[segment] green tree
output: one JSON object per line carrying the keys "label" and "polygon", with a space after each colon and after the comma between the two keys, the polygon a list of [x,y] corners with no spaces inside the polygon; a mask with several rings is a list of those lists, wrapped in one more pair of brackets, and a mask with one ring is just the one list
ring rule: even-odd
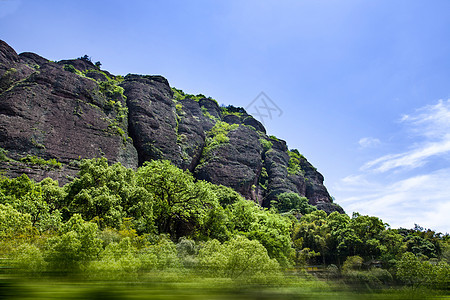
{"label": "green tree", "polygon": [[281,213],[286,212],[293,210],[295,210],[303,214],[308,214],[317,209],[313,206],[308,204],[308,200],[306,197],[302,197],[296,193],[292,192],[285,192],[277,195],[277,200],[273,200],[270,205],[274,207]]}
{"label": "green tree", "polygon": [[350,222],[350,217],[345,214],[341,214],[337,212],[334,212],[327,216],[328,222],[328,228],[330,233],[330,237],[328,240],[328,247],[330,250],[331,260],[340,265],[345,258],[348,254],[348,240],[346,236],[348,232],[347,227]]}
{"label": "green tree", "polygon": [[217,199],[222,207],[227,207],[227,206],[232,204],[239,200],[243,199],[243,197],[238,193],[234,190],[232,188],[221,185],[211,184],[209,187],[210,190],[213,191]]}
{"label": "green tree", "polygon": [[32,227],[31,216],[28,214],[24,214],[18,211],[8,204],[0,204],[0,237],[2,240],[8,238],[12,238],[17,237],[23,234],[26,234],[32,231]]}
{"label": "green tree", "polygon": [[298,242],[293,244],[296,246],[297,259],[300,253],[303,248],[308,248],[313,251],[320,254],[322,258],[322,263],[326,264],[326,257],[328,253],[328,241],[331,236],[329,230],[327,219],[327,215],[323,210],[318,210],[304,216],[298,221],[300,222],[293,227],[292,240]]}
{"label": "green tree", "polygon": [[72,218],[61,227],[61,235],[48,239],[48,250],[46,254],[46,260],[49,262],[51,270],[65,273],[80,270],[81,267],[90,261],[97,258],[102,248],[102,241],[97,236],[97,230],[98,228],[96,224],[84,221],[80,214],[76,214],[71,217]]}
{"label": "green tree", "polygon": [[132,218],[133,227],[140,233],[149,232],[154,232],[153,215],[153,199],[151,194],[144,188],[137,185],[135,173],[133,170],[126,168],[119,163],[114,164],[110,166],[105,158],[84,160],[80,163],[80,171],[77,178],[67,185],[66,209],[69,213],[68,217],[74,213],[81,214],[85,220],[91,220],[96,219],[100,226],[103,228],[107,226],[120,229],[123,219],[128,218]]}
{"label": "green tree", "polygon": [[349,256],[345,261],[342,269],[344,273],[353,270],[361,270],[364,260],[359,256]]}
{"label": "green tree", "polygon": [[364,257],[368,257],[373,258],[378,257],[382,252],[386,251],[386,246],[384,246],[380,240],[382,232],[385,230],[387,224],[383,223],[382,219],[372,216],[363,216],[355,213],[350,222],[348,227],[352,230],[357,237],[357,239],[355,239],[357,246],[355,255],[356,253]]}
{"label": "green tree", "polygon": [[107,245],[103,251],[99,255],[100,259],[90,262],[88,271],[94,273],[101,273],[103,278],[104,278],[106,272],[109,278],[118,276],[122,276],[126,274],[135,273],[140,269],[142,264],[140,260],[137,256],[134,247],[132,247],[130,238],[128,237],[123,239],[118,243],[114,242]]}
{"label": "green tree", "polygon": [[30,273],[34,276],[43,272],[46,270],[47,264],[44,259],[43,253],[37,246],[32,244],[25,243],[20,245],[12,252],[11,257],[14,263],[14,267],[20,272],[26,273]]}
{"label": "green tree", "polygon": [[[44,179],[41,183],[37,183],[33,180],[29,179],[24,173],[22,176],[12,179],[4,177],[0,177],[0,203],[9,204],[18,211],[24,214],[30,214],[32,225],[41,231],[56,230],[60,225],[61,216],[59,211],[55,208],[54,203],[60,201],[59,197],[63,196],[62,189],[57,186],[57,182],[50,179]],[[46,201],[52,201],[50,205]]]}
{"label": "green tree", "polygon": [[175,268],[180,268],[180,262],[177,251],[177,248],[174,242],[173,243],[167,235],[159,235],[157,239],[154,244],[148,246],[140,250],[139,254],[144,266],[147,266],[148,269],[153,268],[160,270]]}
{"label": "green tree", "polygon": [[432,288],[448,289],[448,284],[450,281],[450,266],[445,262],[432,263],[429,261],[422,260],[412,253],[410,252],[406,252],[397,263],[396,268],[398,278],[406,284],[414,288],[425,286]]}
{"label": "green tree", "polygon": [[260,276],[268,277],[269,274],[273,275],[279,273],[279,266],[275,259],[270,259],[266,249],[257,241],[253,241],[241,236],[239,236],[222,244],[216,240],[211,240],[207,242],[199,252],[198,258],[200,267],[204,272],[210,276],[221,277],[226,277],[239,280],[248,280]]}
{"label": "green tree", "polygon": [[401,258],[398,262],[396,268],[398,278],[406,284],[416,288],[420,286],[429,281],[430,272],[426,264],[418,259],[415,255],[410,252],[405,252]]}
{"label": "green tree", "polygon": [[292,225],[292,220],[279,214],[274,211],[264,209],[254,202],[243,199],[240,199],[228,207],[230,222],[233,226],[235,234],[242,235],[247,237],[252,240],[258,240],[267,250],[271,258],[276,258],[281,265],[288,266],[291,262],[293,255],[293,250],[291,246],[290,232]]}
{"label": "green tree", "polygon": [[439,257],[442,253],[442,247],[445,237],[442,237],[442,234],[429,229],[425,229],[418,225],[416,223],[414,229],[407,229],[401,228],[396,231],[404,237],[404,242],[406,243],[408,251],[409,251],[417,255],[422,255],[428,258],[435,258]]}
{"label": "green tree", "polygon": [[[217,239],[223,242],[227,240],[231,237],[232,225],[230,220],[229,211],[223,208],[216,199],[217,194],[217,190],[214,189],[216,185],[202,181],[196,183],[196,184],[199,185],[203,185],[202,189],[203,188],[209,191],[209,193],[213,192],[208,198],[208,208],[205,212],[202,224],[199,227],[197,237],[201,239]],[[219,191],[223,193],[223,189],[220,188]],[[219,196],[222,196],[228,197],[223,194]],[[233,198],[236,195],[231,194]],[[230,197],[226,200],[229,201]]]}
{"label": "green tree", "polygon": [[208,189],[207,185],[200,183],[196,184],[194,178],[188,171],[184,171],[173,165],[168,161],[153,161],[145,163],[137,172],[137,178],[139,186],[143,187],[153,196],[154,202],[154,212],[159,233],[168,233],[177,237],[191,234],[197,230],[203,223],[208,210],[211,204],[217,200],[212,192]]}

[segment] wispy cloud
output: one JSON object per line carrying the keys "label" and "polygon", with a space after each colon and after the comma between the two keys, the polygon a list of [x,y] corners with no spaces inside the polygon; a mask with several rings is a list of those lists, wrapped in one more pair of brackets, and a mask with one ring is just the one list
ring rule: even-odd
{"label": "wispy cloud", "polygon": [[379,217],[390,224],[393,228],[404,227],[412,228],[416,222],[422,226],[444,232],[450,232],[450,218],[448,218],[448,211],[450,211],[450,186],[448,183],[450,179],[450,168],[429,173],[431,174],[413,176],[409,178],[395,181],[385,185],[381,184],[361,184],[358,191],[353,187],[348,187],[344,180],[339,188],[351,196],[343,198],[338,201],[349,213],[355,211],[365,214],[374,215]]}
{"label": "wispy cloud", "polygon": [[[361,213],[378,216],[393,227],[413,227],[415,222],[425,227],[444,232],[450,232],[450,219],[448,215],[450,207],[450,100],[440,100],[436,104],[426,106],[417,110],[412,114],[402,116],[400,121],[404,128],[411,136],[410,145],[405,146],[406,150],[393,153],[385,154],[364,164],[357,173],[343,178],[335,187],[338,194],[338,201],[348,212],[357,211]],[[369,140],[361,139],[360,144],[370,144]],[[418,168],[422,166],[427,166],[426,170]],[[398,170],[408,171],[410,172],[397,172]]]}
{"label": "wispy cloud", "polygon": [[404,168],[413,169],[425,165],[430,158],[441,155],[446,154],[450,152],[450,134],[440,141],[436,142],[429,142],[419,146],[413,150],[397,154],[390,154],[371,161],[365,164],[362,168],[362,170],[372,170],[378,172],[385,172],[397,168]]}
{"label": "wispy cloud", "polygon": [[363,137],[365,138],[361,138],[358,142],[361,148],[370,148],[375,147],[381,144],[381,142],[379,139],[371,137]]}
{"label": "wispy cloud", "polygon": [[410,150],[399,153],[386,155],[368,162],[361,168],[364,170],[372,170],[376,172],[386,172],[398,168],[404,168],[411,169],[420,167],[427,163],[430,158],[443,155],[448,155],[450,152],[450,99],[446,101],[440,100],[437,104],[426,106],[417,110],[415,114],[411,115],[404,115],[401,120],[415,136],[423,139],[414,145]]}
{"label": "wispy cloud", "polygon": [[429,138],[434,138],[441,139],[447,137],[448,139],[448,135],[450,127],[450,99],[446,100],[439,100],[437,104],[433,105],[429,105],[422,108],[418,109],[414,115],[403,115],[400,122],[407,122],[411,124],[416,126],[415,130],[417,134],[425,136]]}

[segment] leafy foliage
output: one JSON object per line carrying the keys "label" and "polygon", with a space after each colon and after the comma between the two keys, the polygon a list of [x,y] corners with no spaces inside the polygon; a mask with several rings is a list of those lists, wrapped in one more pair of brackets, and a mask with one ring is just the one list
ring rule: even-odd
{"label": "leafy foliage", "polygon": [[36,156],[28,155],[20,159],[20,161],[29,164],[38,165],[49,166],[57,168],[61,168],[62,164],[55,159],[54,158],[47,160],[44,159]]}
{"label": "leafy foliage", "polygon": [[229,143],[228,133],[238,128],[240,126],[237,124],[229,124],[225,122],[221,121],[217,121],[212,129],[206,133],[206,138],[205,145],[203,149],[202,159],[209,156],[207,155],[215,148],[221,145]]}
{"label": "leafy foliage", "polygon": [[194,95],[185,93],[183,90],[172,87],[173,95],[173,99],[177,101],[179,101],[189,98],[187,99],[191,99],[197,102],[201,100],[202,99],[207,98],[212,100],[216,102],[217,104],[217,101],[216,100],[211,98],[212,97],[206,97],[205,95],[201,94]]}
{"label": "leafy foliage", "polygon": [[260,140],[259,138],[259,141],[261,145],[262,146],[264,151],[267,151],[272,148],[273,144],[273,143],[265,139],[261,138]]}
{"label": "leafy foliage", "polygon": [[49,262],[51,270],[59,272],[71,272],[79,270],[83,264],[96,258],[101,250],[101,240],[96,237],[97,229],[96,224],[84,221],[80,215],[75,214],[69,221],[62,226],[61,231],[61,235],[52,238],[48,240],[48,244],[47,261]]}
{"label": "leafy foliage", "polygon": [[0,147],[0,161],[9,161],[9,159],[7,155],[8,155],[8,151]]}
{"label": "leafy foliage", "polygon": [[28,214],[23,214],[18,211],[8,204],[4,205],[5,204],[0,204],[0,237],[5,238],[26,233],[31,230],[32,226],[31,220],[31,216]]}
{"label": "leafy foliage", "polygon": [[124,167],[119,162],[109,167],[106,158],[86,160],[80,164],[79,178],[77,178],[67,186],[67,196],[65,200],[65,209],[71,213],[79,213],[87,220],[95,220],[102,228],[107,227],[120,228],[123,218],[132,218],[134,227],[140,232],[152,232],[153,228],[153,199],[151,194],[143,187],[137,184],[138,179],[133,171]]}
{"label": "leafy foliage", "polygon": [[[247,200],[230,188],[196,180],[188,171],[183,171],[167,161],[154,161],[146,163],[136,171],[123,167],[120,163],[109,165],[105,158],[80,161],[78,177],[63,187],[49,177],[37,183],[25,175],[12,179],[0,177],[0,252],[14,268],[9,270],[29,276],[80,273],[94,278],[111,279],[132,279],[141,274],[168,273],[176,270],[200,276],[224,278],[228,280],[269,284],[280,279],[282,269],[311,264],[331,265],[327,268],[327,278],[341,279],[350,286],[377,288],[392,285],[396,280],[413,289],[424,288],[446,290],[449,281],[448,248],[449,237],[417,226],[413,229],[391,229],[378,218],[355,213],[352,217],[334,212],[329,215],[308,205],[307,199],[293,193],[281,193],[271,210],[263,209],[256,203]],[[370,268],[373,262],[385,268]]]}
{"label": "leafy foliage", "polygon": [[72,65],[70,64],[65,64],[63,67],[64,70],[78,75],[81,76],[83,76],[83,74]]}
{"label": "leafy foliage", "polygon": [[288,150],[289,158],[290,156],[288,167],[288,174],[297,174],[297,173],[302,171],[300,163],[303,158],[304,160],[304,157],[295,149],[291,150]]}
{"label": "leafy foliage", "polygon": [[427,286],[433,288],[448,288],[448,284],[450,281],[450,266],[445,262],[440,262],[436,264],[433,264],[428,261],[422,261],[411,252],[405,252],[402,256],[397,265],[397,277],[406,284],[416,288],[420,286]]}
{"label": "leafy foliage", "polygon": [[238,116],[247,115],[247,114],[246,110],[242,107],[236,107],[232,105],[228,105],[228,106],[221,105],[220,108],[223,116],[232,114]]}
{"label": "leafy foliage", "polygon": [[0,177],[0,203],[2,204],[9,205],[22,214],[29,214],[32,225],[41,231],[54,230],[60,226],[61,217],[59,211],[55,205],[55,200],[52,196],[58,195],[62,197],[63,193],[60,188],[57,188],[57,182],[50,179],[47,179],[38,184],[31,180],[24,174],[16,179],[11,179],[4,177]]}
{"label": "leafy foliage", "polygon": [[198,229],[203,223],[208,207],[213,204],[210,199],[213,197],[211,192],[206,189],[204,185],[194,182],[194,179],[188,171],[184,171],[174,166],[168,161],[154,161],[147,162],[137,171],[137,183],[152,195],[154,199],[154,213],[159,232],[180,235],[185,228],[193,230]]}
{"label": "leafy foliage", "polygon": [[296,193],[290,192],[286,192],[278,195],[277,200],[273,200],[271,204],[276,209],[281,213],[290,211],[294,210],[302,214],[308,214],[317,209],[313,206],[308,204],[308,200],[306,197],[302,197]]}
{"label": "leafy foliage", "polygon": [[211,240],[207,242],[199,252],[199,264],[202,269],[206,270],[206,274],[210,276],[227,277],[234,279],[244,280],[248,280],[254,277],[265,277],[269,274],[273,275],[279,271],[279,265],[274,259],[270,259],[265,248],[257,241],[252,241],[242,236],[238,236],[231,240],[222,244],[216,240]]}

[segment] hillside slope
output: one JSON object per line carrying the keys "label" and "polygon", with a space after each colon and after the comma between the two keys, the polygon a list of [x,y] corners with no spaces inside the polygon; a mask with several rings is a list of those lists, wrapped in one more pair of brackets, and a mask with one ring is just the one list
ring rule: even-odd
{"label": "hillside slope", "polygon": [[219,106],[215,100],[198,95],[186,95],[180,90],[171,88],[165,77],[142,75],[115,76],[99,68],[86,58],[53,62],[29,51],[18,55],[6,42],[0,41],[0,148],[0,170],[10,177],[15,177],[24,173],[38,181],[48,176],[58,180],[62,185],[77,173],[77,163],[81,158],[105,157],[111,162],[121,162],[125,167],[135,168],[150,160],[157,159],[167,159],[181,168],[190,170],[196,178],[231,187],[248,199],[258,202],[267,208],[279,193],[293,192],[308,198],[309,203],[328,212],[343,210],[334,204],[323,182],[323,176],[296,150],[289,150],[285,141],[267,135],[264,126],[241,108]]}

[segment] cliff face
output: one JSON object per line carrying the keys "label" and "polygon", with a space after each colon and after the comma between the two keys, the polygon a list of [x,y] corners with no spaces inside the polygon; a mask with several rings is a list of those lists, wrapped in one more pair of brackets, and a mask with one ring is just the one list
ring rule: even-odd
{"label": "cliff face", "polygon": [[242,109],[220,108],[213,99],[175,95],[167,80],[160,76],[127,75],[123,78],[99,69],[87,59],[66,60],[58,62],[52,62],[33,53],[18,54],[4,42],[0,42],[0,170],[12,177],[25,173],[38,181],[49,175],[63,183],[76,174],[78,159],[104,156],[111,162],[119,162],[128,167],[134,168],[151,159],[168,159],[181,168],[190,170],[197,178],[231,187],[247,198],[266,206],[282,192],[294,192],[307,197],[310,203],[329,212],[340,209],[331,203],[331,199],[323,183],[323,177],[304,157],[288,150],[285,142],[266,135],[265,127]]}

